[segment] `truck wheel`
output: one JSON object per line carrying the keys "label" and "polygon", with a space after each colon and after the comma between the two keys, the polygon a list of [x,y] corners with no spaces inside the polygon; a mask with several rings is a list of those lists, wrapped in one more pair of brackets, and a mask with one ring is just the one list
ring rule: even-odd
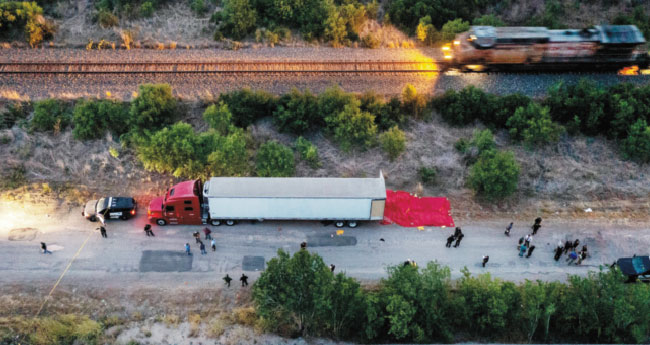
{"label": "truck wheel", "polygon": [[96,216],[94,215],[93,215],[89,217],[89,220],[92,222],[96,222],[97,220]]}
{"label": "truck wheel", "polygon": [[335,226],[341,228],[339,227],[343,227],[345,226],[345,222],[343,221],[335,221]]}
{"label": "truck wheel", "polygon": [[347,224],[348,227],[351,228],[356,228],[358,225],[357,221],[348,221]]}
{"label": "truck wheel", "polygon": [[235,225],[235,221],[233,220],[226,220],[225,223],[227,226],[231,226]]}
{"label": "truck wheel", "polygon": [[163,219],[157,219],[156,222],[157,225],[162,226],[164,226],[168,223]]}
{"label": "truck wheel", "polygon": [[222,221],[217,219],[212,219],[211,221],[210,219],[210,224],[214,226],[220,226],[222,223]]}

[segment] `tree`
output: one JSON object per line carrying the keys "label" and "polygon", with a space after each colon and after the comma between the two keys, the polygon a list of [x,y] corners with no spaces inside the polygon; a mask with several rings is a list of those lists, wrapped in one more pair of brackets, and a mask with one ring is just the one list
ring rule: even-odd
{"label": "tree", "polygon": [[438,42],[442,39],[442,35],[431,22],[431,16],[428,15],[420,19],[415,31],[417,39],[427,45],[433,45]]}
{"label": "tree", "polygon": [[262,91],[253,91],[248,87],[243,89],[226,93],[220,95],[219,101],[227,104],[232,116],[233,123],[237,126],[245,128],[262,118],[271,116],[276,108],[276,98],[268,92]]}
{"label": "tree", "polygon": [[[344,107],[349,104],[356,106],[360,106],[359,102],[353,94],[344,92],[337,84],[328,88],[318,96],[318,112],[319,118],[325,119],[339,113],[344,110]],[[326,122],[328,130],[332,131],[334,129],[329,125],[331,124]],[[332,122],[331,125],[335,125]]]}
{"label": "tree", "polygon": [[256,171],[258,176],[263,177],[285,177],[294,175],[295,167],[294,156],[291,149],[275,141],[268,141],[260,146],[256,158]]}
{"label": "tree", "polygon": [[303,93],[294,88],[290,93],[282,96],[279,101],[277,108],[273,114],[273,119],[274,123],[281,132],[287,132],[295,134],[302,134],[310,130],[322,127],[324,123],[323,118],[318,117],[318,102],[317,97],[307,90]]}
{"label": "tree", "polygon": [[410,114],[416,118],[421,118],[424,110],[426,106],[426,100],[424,95],[418,93],[415,87],[411,84],[407,84],[403,89],[401,94],[404,111],[405,114]]}
{"label": "tree", "polygon": [[476,164],[472,166],[468,180],[468,184],[476,193],[489,199],[498,199],[506,197],[510,195],[516,191],[519,177],[520,168],[514,157],[513,152],[503,152],[487,151],[483,154],[481,154]]}
{"label": "tree", "polygon": [[443,41],[451,41],[455,39],[456,34],[468,31],[470,27],[470,22],[464,21],[460,18],[456,18],[458,19],[451,20],[445,23],[442,27],[441,33]]}
{"label": "tree", "polygon": [[405,151],[406,147],[406,138],[403,132],[396,126],[395,126],[387,131],[382,133],[379,138],[381,145],[382,149],[387,153],[391,161],[395,160],[398,157]]}
{"label": "tree", "polygon": [[225,0],[224,3],[223,9],[220,15],[222,21],[220,29],[227,36],[237,40],[240,40],[244,38],[254,30],[257,20],[257,12],[250,0]]}
{"label": "tree", "polygon": [[478,153],[481,154],[489,152],[496,150],[496,144],[492,132],[488,129],[479,131],[475,131],[471,143],[474,146],[478,149]]}
{"label": "tree", "polygon": [[498,103],[495,95],[488,94],[474,86],[469,86],[458,92],[451,90],[448,91],[440,97],[434,99],[432,103],[434,107],[441,115],[445,121],[455,126],[467,125],[478,119],[487,124],[491,123],[497,108]]}
{"label": "tree", "polygon": [[331,115],[325,118],[326,125],[330,128],[334,138],[339,144],[344,151],[350,150],[353,146],[357,146],[363,149],[367,148],[372,144],[375,139],[377,127],[374,121],[374,116],[369,113],[360,111],[359,102],[355,100],[352,104],[345,105],[342,111],[335,115]]}
{"label": "tree", "polygon": [[553,122],[549,114],[549,108],[542,106],[535,102],[530,102],[527,107],[518,107],[513,116],[508,119],[506,125],[512,138],[516,140],[520,140],[530,147],[540,146],[549,143],[555,143],[559,140],[560,136],[564,130],[563,127]]}
{"label": "tree", "polygon": [[69,110],[66,104],[56,99],[45,99],[34,103],[34,115],[31,121],[31,127],[37,131],[51,131],[58,132],[66,128],[70,120]]}
{"label": "tree", "polygon": [[138,96],[131,102],[130,117],[130,124],[131,130],[138,132],[145,132],[161,128],[172,123],[176,117],[176,108],[177,102],[172,93],[171,87],[167,84],[144,84],[139,86]]}
{"label": "tree", "polygon": [[492,14],[485,14],[484,16],[478,17],[473,20],[472,24],[476,26],[493,26],[498,27],[507,25],[501,20],[501,19]]}
{"label": "tree", "polygon": [[588,135],[595,135],[607,131],[607,123],[605,113],[605,101],[607,98],[604,90],[600,88],[593,82],[582,78],[576,85],[566,85],[563,81],[552,86],[549,90],[548,95],[543,104],[549,106],[551,118],[556,121],[566,124],[568,130],[572,133],[580,131]]}
{"label": "tree", "polygon": [[229,106],[222,101],[217,104],[213,104],[207,107],[203,114],[203,118],[208,124],[211,128],[215,130],[222,135],[226,135],[229,131],[232,124],[232,115],[228,107]]}
{"label": "tree", "polygon": [[251,172],[250,159],[251,155],[247,147],[247,141],[246,134],[241,128],[231,128],[229,135],[219,137],[218,143],[207,157],[207,168],[211,176],[246,176]]}
{"label": "tree", "polygon": [[318,153],[316,146],[306,139],[301,136],[297,138],[295,143],[295,147],[299,154],[301,159],[308,163],[309,166],[314,169],[320,167],[321,165]]}
{"label": "tree", "polygon": [[630,127],[627,138],[622,141],[621,149],[625,158],[637,161],[641,163],[646,163],[650,162],[650,128],[645,120],[640,119]]}
{"label": "tree", "polygon": [[[262,317],[273,322],[281,322],[292,323],[302,336],[312,334],[326,317],[328,311],[336,310],[342,313],[347,312],[336,307],[349,307],[344,301],[332,301],[333,287],[333,275],[318,254],[303,250],[297,251],[292,257],[280,248],[276,257],[270,260],[253,287],[252,294],[258,314]],[[328,315],[329,322],[336,322],[344,317],[339,312],[338,317],[334,315]],[[341,284],[347,283],[341,280]],[[348,289],[354,290],[353,286]]]}
{"label": "tree", "polygon": [[353,278],[347,276],[343,273],[337,273],[334,277],[327,302],[325,312],[325,321],[329,330],[330,328],[336,338],[347,337],[359,332],[357,327],[362,321],[365,305],[365,297],[358,281]]}

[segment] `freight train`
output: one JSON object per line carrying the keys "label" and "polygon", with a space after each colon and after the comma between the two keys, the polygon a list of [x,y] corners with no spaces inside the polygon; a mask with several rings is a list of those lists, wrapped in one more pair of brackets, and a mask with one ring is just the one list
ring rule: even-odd
{"label": "freight train", "polygon": [[545,27],[510,27],[472,26],[469,31],[458,34],[452,43],[442,47],[447,67],[457,68],[463,71],[500,70],[583,69],[594,69],[598,70],[609,69],[615,70],[633,66],[647,68],[649,60],[648,52],[644,50],[646,41],[639,29],[633,25],[602,25],[584,29],[572,29],[552,30]]}

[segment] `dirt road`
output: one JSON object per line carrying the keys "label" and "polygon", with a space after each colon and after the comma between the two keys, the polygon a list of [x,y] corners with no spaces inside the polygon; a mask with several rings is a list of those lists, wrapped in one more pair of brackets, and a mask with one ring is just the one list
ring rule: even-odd
{"label": "dirt road", "polygon": [[[146,237],[142,229],[146,221],[143,208],[139,217],[128,221],[108,221],[108,239],[103,239],[95,229],[99,223],[89,223],[75,210],[44,215],[23,213],[11,219],[8,204],[0,204],[0,213],[5,221],[0,224],[0,244],[3,249],[0,253],[0,284],[56,281],[77,253],[61,283],[109,288],[131,283],[145,286],[174,287],[181,285],[193,287],[208,287],[222,283],[221,278],[227,273],[237,279],[243,271],[254,280],[279,248],[292,252],[298,250],[300,242],[307,241],[310,250],[319,253],[327,264],[335,264],[337,270],[364,281],[380,279],[385,276],[385,266],[399,264],[410,258],[423,265],[432,259],[450,267],[454,278],[461,277],[460,270],[465,266],[474,274],[490,272],[493,276],[513,281],[532,280],[564,280],[568,274],[584,275],[604,264],[611,264],[617,257],[648,253],[650,246],[650,229],[646,227],[615,228],[595,225],[561,224],[552,220],[544,220],[542,228],[532,243],[537,247],[530,259],[520,258],[516,248],[518,239],[528,233],[530,224],[517,221],[509,238],[502,233],[506,221],[460,224],[466,236],[458,248],[445,248],[445,240],[454,229],[426,227],[422,230],[367,223],[355,229],[344,228],[343,234],[337,235],[335,227],[315,222],[284,222],[242,223],[232,227],[211,227],[218,247],[213,253],[205,241],[209,253],[202,256],[191,232],[201,230],[202,226],[154,226],[155,237]],[[558,262],[553,261],[553,250],[558,240],[577,239],[588,246],[591,256],[582,266],[566,265],[563,258]],[[46,242],[52,254],[40,254],[39,242]],[[490,261],[485,269],[480,266],[482,255],[490,255]],[[193,255],[184,254],[184,243],[190,243]]]}

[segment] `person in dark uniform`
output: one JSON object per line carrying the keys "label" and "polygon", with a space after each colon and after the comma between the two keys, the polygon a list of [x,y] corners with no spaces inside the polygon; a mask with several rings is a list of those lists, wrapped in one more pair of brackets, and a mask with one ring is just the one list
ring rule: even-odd
{"label": "person in dark uniform", "polygon": [[559,261],[560,258],[563,253],[564,249],[563,247],[559,246],[558,246],[555,251],[554,259],[555,261]]}
{"label": "person in dark uniform", "polygon": [[41,249],[43,250],[43,254],[52,254],[52,252],[48,250],[47,251],[47,246],[45,242],[41,242]]}
{"label": "person in dark uniform", "polygon": [[489,260],[489,256],[488,255],[484,255],[483,258],[482,263],[482,267],[485,267]]}
{"label": "person in dark uniform", "polygon": [[513,226],[513,222],[512,222],[506,227],[505,234],[506,236],[510,236],[510,233]]}
{"label": "person in dark uniform", "polygon": [[455,230],[454,235],[452,235],[456,238],[458,238],[459,235],[462,234],[462,231],[460,227],[456,227]]}
{"label": "person in dark uniform", "polygon": [[538,231],[541,227],[541,225],[539,224],[534,224],[532,227],[532,234],[535,235],[536,235]]}
{"label": "person in dark uniform", "polygon": [[144,226],[144,230],[146,234],[146,236],[155,236],[151,229],[151,225],[150,224],[147,224]]}
{"label": "person in dark uniform", "polygon": [[447,248],[451,247],[452,244],[455,239],[454,235],[452,235],[447,238],[446,246]]}
{"label": "person in dark uniform", "polygon": [[330,264],[330,268],[331,272],[334,272],[335,268],[335,265],[334,264]]}
{"label": "person in dark uniform", "polygon": [[248,277],[244,274],[242,272],[242,276],[240,278],[240,282],[241,280],[242,287],[247,286],[248,286],[248,281],[247,283]]}
{"label": "person in dark uniform", "polygon": [[464,235],[462,232],[457,236],[456,241],[454,245],[454,248],[457,248],[460,244],[460,243],[464,236]]}
{"label": "person in dark uniform", "polygon": [[300,245],[301,250],[306,250],[307,246],[307,243],[306,242],[302,242]]}
{"label": "person in dark uniform", "polygon": [[231,283],[232,279],[227,273],[226,276],[222,279],[224,280],[227,287],[229,288]]}
{"label": "person in dark uniform", "polygon": [[99,230],[100,230],[101,235],[103,238],[107,238],[107,234],[106,229],[104,226],[100,226]]}
{"label": "person in dark uniform", "polygon": [[571,251],[573,244],[570,240],[568,240],[565,242],[564,249],[564,253],[569,253]]}
{"label": "person in dark uniform", "polygon": [[535,246],[533,245],[529,247],[527,256],[526,257],[526,258],[530,258],[530,257],[532,254],[535,248]]}

